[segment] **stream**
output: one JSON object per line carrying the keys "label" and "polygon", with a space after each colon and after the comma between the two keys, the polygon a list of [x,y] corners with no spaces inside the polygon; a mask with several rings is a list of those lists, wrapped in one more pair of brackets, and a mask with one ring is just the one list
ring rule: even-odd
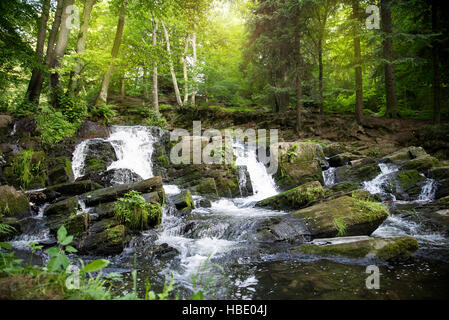
{"label": "stream", "polygon": [[[236,165],[246,166],[253,186],[254,196],[229,199],[222,198],[212,202],[210,208],[196,207],[189,216],[181,216],[171,203],[170,198],[182,191],[178,186],[165,184],[167,204],[163,209],[163,223],[154,230],[146,231],[135,237],[121,254],[109,257],[111,263],[105,271],[122,273],[126,281],[115,289],[124,294],[132,289],[131,272],[136,254],[139,290],[143,290],[147,277],[156,293],[172,276],[179,298],[189,298],[194,290],[204,287],[209,279],[211,290],[207,291],[206,298],[227,299],[410,299],[443,298],[449,296],[449,256],[447,252],[449,241],[447,237],[429,230],[418,222],[401,215],[392,215],[371,235],[375,237],[413,236],[418,240],[420,248],[408,261],[395,263],[378,263],[381,273],[380,290],[369,290],[365,287],[366,267],[374,263],[366,259],[324,258],[290,253],[286,242],[265,243],[256,241],[254,235],[262,222],[288,213],[254,207],[256,202],[279,193],[277,186],[263,164],[258,162],[256,154],[239,141],[233,143]],[[161,131],[146,127],[116,127],[111,127],[111,135],[107,140],[114,146],[118,159],[108,169],[130,169],[145,179],[153,177],[152,163],[153,143],[159,139]],[[371,181],[364,182],[363,188],[373,194],[379,194],[390,209],[400,207],[409,207],[419,211],[420,205],[432,202],[435,192],[435,181],[428,179],[417,201],[399,201],[383,190],[382,185],[388,175],[397,171],[397,166],[380,164],[381,174]],[[12,246],[19,250],[26,250],[29,241],[48,241],[52,238],[45,226],[43,215],[46,205],[40,208],[39,214],[31,218],[35,220],[34,227],[11,241]],[[89,140],[80,143],[74,152],[72,164],[75,178],[82,176],[85,150]],[[335,167],[322,172],[327,187],[335,183]],[[171,249],[154,255],[155,248],[161,245]],[[124,183],[126,179],[119,176],[114,179],[115,184]],[[82,258],[88,261],[98,257],[87,256]],[[193,196],[195,202],[201,201],[201,196]],[[89,212],[88,208],[81,206],[85,212]]]}

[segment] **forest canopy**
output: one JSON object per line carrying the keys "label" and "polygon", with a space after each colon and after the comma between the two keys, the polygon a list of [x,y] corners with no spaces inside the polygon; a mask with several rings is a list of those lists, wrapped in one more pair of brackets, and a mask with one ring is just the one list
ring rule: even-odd
{"label": "forest canopy", "polygon": [[448,17],[440,2],[427,0],[383,0],[379,1],[345,0],[188,0],[5,0],[0,3],[2,14],[0,21],[0,108],[19,117],[32,114],[43,122],[51,118],[72,132],[81,118],[88,116],[106,117],[114,112],[111,101],[112,96],[129,96],[142,98],[149,112],[159,117],[159,104],[171,104],[180,109],[214,106],[261,110],[283,113],[294,109],[297,120],[296,129],[301,131],[302,113],[307,112],[353,114],[358,123],[363,125],[366,116],[432,119],[436,124],[448,117]]}

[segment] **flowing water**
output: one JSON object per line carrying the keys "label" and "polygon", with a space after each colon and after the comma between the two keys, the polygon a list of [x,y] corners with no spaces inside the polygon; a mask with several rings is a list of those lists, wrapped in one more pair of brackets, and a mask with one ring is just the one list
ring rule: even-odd
{"label": "flowing water", "polygon": [[[210,208],[196,208],[187,217],[180,214],[171,204],[171,198],[183,191],[177,186],[168,184],[164,185],[168,203],[163,210],[162,224],[156,229],[145,232],[134,238],[122,254],[107,258],[112,261],[107,271],[121,272],[128,281],[118,289],[123,294],[132,288],[131,272],[135,253],[137,258],[138,280],[139,289],[144,287],[144,281],[147,277],[155,290],[161,289],[166,280],[173,276],[180,298],[188,298],[195,289],[201,288],[208,279],[213,279],[213,290],[206,297],[222,299],[297,299],[311,298],[338,299],[420,298],[449,296],[448,283],[441,280],[449,275],[449,263],[443,263],[417,255],[411,262],[393,265],[381,264],[383,287],[376,293],[365,288],[365,267],[373,262],[343,259],[325,259],[290,253],[286,242],[259,242],[255,237],[262,223],[289,214],[255,207],[256,202],[279,193],[275,183],[263,164],[259,162],[255,151],[238,141],[233,142],[236,166],[246,166],[252,183],[254,195],[231,199],[219,199],[212,202]],[[107,169],[129,169],[146,179],[153,176],[152,165],[153,144],[162,135],[159,129],[144,127],[113,127],[111,136],[107,139],[113,146],[119,159]],[[385,237],[408,235],[416,237],[423,250],[446,249],[449,245],[448,239],[440,234],[429,231],[418,223],[399,216],[391,216],[372,236]],[[389,174],[396,172],[398,167],[387,164],[380,164],[381,174],[373,180],[364,183],[363,188],[373,194],[386,195],[382,187]],[[85,153],[90,140],[86,140],[78,145],[73,155],[73,170],[76,177],[82,176]],[[419,205],[432,201],[435,193],[435,182],[429,178],[418,199],[413,203]],[[15,241],[17,248],[26,243],[28,239],[49,238],[45,227],[43,231],[32,233]],[[327,185],[335,184],[335,168],[331,168],[323,173]],[[156,254],[158,246],[169,248],[168,253]],[[32,219],[42,222],[42,213]],[[202,199],[198,196],[194,196],[195,203]],[[412,286],[418,282],[419,290]],[[83,257],[88,260],[94,257]]]}

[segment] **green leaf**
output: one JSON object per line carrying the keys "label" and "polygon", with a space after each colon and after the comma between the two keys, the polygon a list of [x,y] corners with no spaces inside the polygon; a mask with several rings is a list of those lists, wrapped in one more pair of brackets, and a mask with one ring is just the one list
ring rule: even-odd
{"label": "green leaf", "polygon": [[7,250],[11,250],[12,248],[10,244],[6,243],[0,242],[0,248],[7,249]]}
{"label": "green leaf", "polygon": [[71,253],[75,253],[79,251],[73,247],[69,245],[67,247],[66,245],[66,249],[65,247],[66,252]]}
{"label": "green leaf", "polygon": [[74,237],[73,236],[69,236],[67,237],[61,242],[59,243],[63,246],[66,246],[70,244],[73,240]]}
{"label": "green leaf", "polygon": [[59,229],[57,233],[57,235],[58,243],[62,244],[66,238],[67,236],[67,232],[66,228],[62,225]]}
{"label": "green leaf", "polygon": [[83,268],[82,271],[87,272],[95,272],[103,269],[108,266],[110,262],[107,260],[103,259],[99,259],[90,263]]}
{"label": "green leaf", "polygon": [[56,257],[59,253],[60,252],[59,248],[55,247],[51,247],[53,248],[50,248],[44,251],[50,255],[50,257]]}

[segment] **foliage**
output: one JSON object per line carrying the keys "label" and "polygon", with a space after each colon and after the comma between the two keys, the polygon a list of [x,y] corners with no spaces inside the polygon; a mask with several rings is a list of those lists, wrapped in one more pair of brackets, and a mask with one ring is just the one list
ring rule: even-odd
{"label": "foliage", "polygon": [[55,111],[50,107],[44,107],[38,115],[37,118],[37,127],[41,134],[41,139],[43,143],[48,145],[53,146],[59,142],[66,138],[72,137],[77,131],[81,123],[77,121],[73,122],[68,121],[64,115],[59,111]]}
{"label": "foliage", "polygon": [[344,217],[340,217],[335,219],[334,220],[334,224],[337,230],[338,230],[337,237],[344,237],[346,234],[347,227],[344,220]]}
{"label": "foliage", "polygon": [[113,105],[109,105],[106,104],[99,106],[94,106],[90,109],[90,113],[92,117],[98,121],[102,121],[107,125],[112,117],[115,117],[117,114],[116,110],[115,110]]}
{"label": "foliage", "polygon": [[[42,173],[46,171],[46,167],[45,158],[42,152],[35,152],[31,149],[29,150],[25,150],[15,156],[13,161],[11,165],[12,171],[19,181],[18,182],[22,188],[27,189],[30,187],[31,183],[34,178],[42,177]],[[44,184],[45,184],[45,181],[40,181]]]}
{"label": "foliage", "polygon": [[157,113],[153,110],[149,110],[148,115],[146,122],[146,125],[149,126],[155,126],[160,127],[163,129],[167,129],[167,125],[168,125],[167,121],[161,114]]}
{"label": "foliage", "polygon": [[157,203],[149,203],[143,198],[139,192],[135,191],[131,191],[123,197],[119,198],[114,208],[114,213],[119,222],[127,226],[134,231],[147,229],[149,225],[154,226],[160,224],[161,220],[161,206]]}

